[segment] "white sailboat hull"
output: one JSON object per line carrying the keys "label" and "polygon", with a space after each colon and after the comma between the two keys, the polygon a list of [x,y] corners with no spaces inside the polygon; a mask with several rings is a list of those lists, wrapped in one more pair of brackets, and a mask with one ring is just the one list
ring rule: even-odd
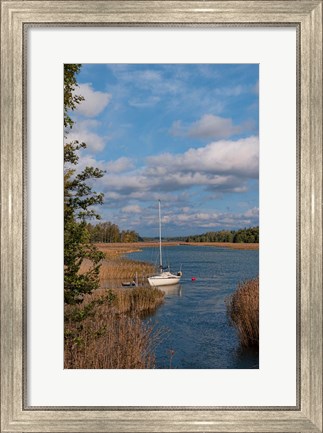
{"label": "white sailboat hull", "polygon": [[181,276],[174,275],[169,272],[164,272],[160,274],[155,276],[153,276],[148,278],[148,283],[149,281],[150,286],[155,287],[165,286],[178,284],[180,280]]}

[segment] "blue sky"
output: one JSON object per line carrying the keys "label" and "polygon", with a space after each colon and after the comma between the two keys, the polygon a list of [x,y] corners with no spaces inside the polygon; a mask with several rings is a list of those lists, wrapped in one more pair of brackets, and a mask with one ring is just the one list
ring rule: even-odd
{"label": "blue sky", "polygon": [[103,178],[95,182],[94,189],[105,194],[104,204],[98,208],[103,220],[117,223],[121,229],[136,230],[141,236],[157,236],[157,200],[162,200],[164,236],[195,234],[224,229],[234,229],[258,225],[259,211],[259,144],[258,140],[259,102],[258,86],[259,78],[259,67],[254,64],[84,64],[78,77],[79,87],[76,92],[86,98],[71,115],[76,124],[68,135],[68,141],[75,139],[87,143],[87,149],[80,151],[80,168],[91,165],[107,171]]}

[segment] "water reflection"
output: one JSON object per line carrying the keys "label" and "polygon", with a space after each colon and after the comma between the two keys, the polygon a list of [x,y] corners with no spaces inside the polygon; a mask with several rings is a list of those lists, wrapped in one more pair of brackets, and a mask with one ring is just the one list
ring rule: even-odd
{"label": "water reflection", "polygon": [[164,292],[167,295],[178,296],[182,296],[182,288],[181,284],[177,283],[177,284],[165,286],[158,286],[157,288]]}

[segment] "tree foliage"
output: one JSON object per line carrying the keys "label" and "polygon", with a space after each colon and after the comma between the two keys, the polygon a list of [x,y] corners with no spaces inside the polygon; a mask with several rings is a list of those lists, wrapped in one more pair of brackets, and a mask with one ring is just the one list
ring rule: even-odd
{"label": "tree foliage", "polygon": [[74,110],[80,102],[84,100],[84,97],[80,95],[75,95],[74,91],[76,87],[78,87],[76,76],[79,73],[81,66],[80,64],[65,64],[64,67],[64,127],[67,128],[67,127],[71,128],[74,123],[69,115],[69,111]]}
{"label": "tree foliage", "polygon": [[[103,203],[103,194],[93,191],[88,181],[102,177],[104,173],[97,168],[87,167],[82,171],[77,170],[80,150],[86,148],[86,144],[73,141],[64,143],[64,299],[66,303],[73,304],[81,302],[86,293],[90,293],[99,286],[98,275],[101,261],[104,256],[90,241],[90,234],[87,228],[87,220],[92,218],[101,219],[92,207]],[[65,135],[68,139],[68,132],[73,126],[74,122],[69,115],[84,98],[80,95],[75,94],[77,83],[76,76],[80,70],[81,65],[67,63],[64,67],[64,121]],[[85,258],[92,264],[87,272],[80,273],[80,268]]]}
{"label": "tree foliage", "polygon": [[186,237],[177,237],[173,239],[189,242],[220,242],[243,243],[259,243],[259,226],[236,230],[224,230],[213,232],[208,232],[203,234],[197,235],[193,235]]}
{"label": "tree foliage", "polygon": [[121,231],[117,224],[114,224],[110,222],[102,222],[95,225],[90,224],[90,223],[86,226],[90,234],[92,242],[113,243],[118,242],[137,242],[143,240],[138,233],[133,230],[123,230]]}

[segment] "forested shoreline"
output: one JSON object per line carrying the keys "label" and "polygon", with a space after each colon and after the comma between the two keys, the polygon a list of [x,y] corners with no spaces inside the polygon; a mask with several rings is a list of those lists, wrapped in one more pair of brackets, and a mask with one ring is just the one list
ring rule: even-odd
{"label": "forested shoreline", "polygon": [[[212,231],[201,234],[177,237],[169,237],[163,239],[167,241],[192,242],[209,242],[242,243],[259,243],[259,226],[235,230],[228,230]],[[95,225],[88,223],[87,228],[92,243],[130,243],[156,240],[156,238],[141,237],[138,233],[133,230],[120,230],[117,224],[110,222],[102,222]]]}
{"label": "forested shoreline", "polygon": [[120,230],[119,226],[111,222],[101,222],[95,225],[88,223],[87,228],[90,236],[91,242],[96,243],[120,243],[139,242],[143,240],[138,233],[133,230]]}
{"label": "forested shoreline", "polygon": [[181,237],[172,238],[177,241],[192,242],[218,242],[241,243],[259,243],[259,226],[255,226],[257,227],[253,227],[236,230],[230,230],[213,231],[207,232],[203,234]]}

